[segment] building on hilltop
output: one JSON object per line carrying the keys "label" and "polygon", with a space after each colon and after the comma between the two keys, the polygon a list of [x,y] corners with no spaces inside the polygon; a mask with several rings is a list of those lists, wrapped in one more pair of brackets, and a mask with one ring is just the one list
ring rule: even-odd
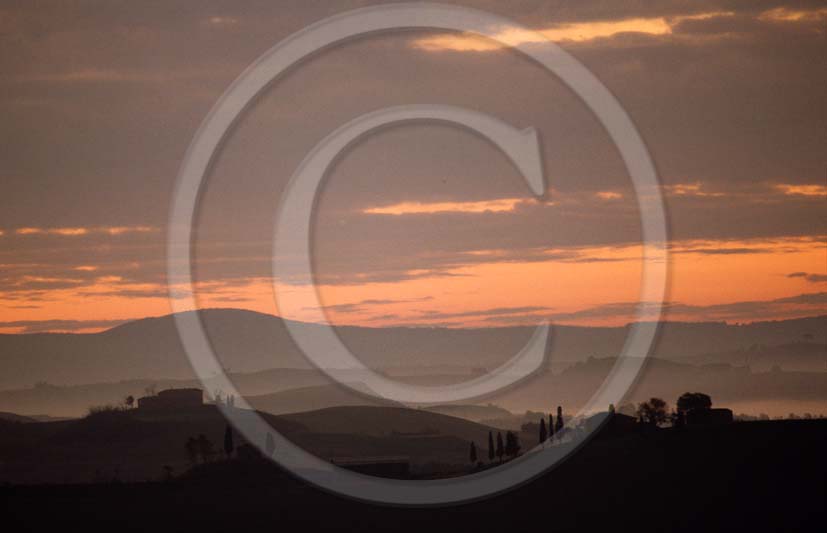
{"label": "building on hilltop", "polygon": [[161,391],[156,395],[144,397],[138,399],[138,409],[144,411],[177,411],[199,407],[203,405],[203,390],[195,388],[183,388],[181,389],[169,389]]}

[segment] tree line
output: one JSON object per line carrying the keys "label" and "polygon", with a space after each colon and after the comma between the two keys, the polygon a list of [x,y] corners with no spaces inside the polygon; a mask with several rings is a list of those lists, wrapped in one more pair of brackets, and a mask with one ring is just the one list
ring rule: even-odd
{"label": "tree line", "polygon": [[[515,458],[520,454],[521,446],[518,433],[507,431],[504,439],[502,432],[497,432],[496,441],[493,432],[489,431],[488,438],[488,463],[493,463],[496,457],[501,464],[504,457]],[[543,444],[557,435],[562,435],[565,422],[562,407],[558,405],[556,420],[553,413],[549,413],[547,425],[544,418],[540,419],[539,432],[539,443]],[[474,465],[480,464],[476,443],[472,441],[470,445],[469,460]]]}

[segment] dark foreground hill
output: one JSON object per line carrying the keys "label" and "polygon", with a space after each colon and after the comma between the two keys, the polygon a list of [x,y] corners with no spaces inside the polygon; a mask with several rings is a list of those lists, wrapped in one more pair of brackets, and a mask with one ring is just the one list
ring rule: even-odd
{"label": "dark foreground hill", "polygon": [[742,422],[728,427],[677,431],[670,430],[613,440],[594,440],[552,471],[522,487],[485,501],[447,508],[405,509],[368,505],[312,489],[275,468],[226,464],[196,477],[165,483],[72,486],[0,487],[3,520],[9,531],[97,530],[138,531],[412,531],[553,531],[671,531],[702,532],[824,531],[827,463],[827,421]]}
{"label": "dark foreground hill", "polygon": [[282,416],[282,419],[302,426],[313,432],[322,433],[352,434],[377,436],[398,435],[451,435],[469,442],[474,441],[478,444],[484,443],[491,428],[468,420],[429,411],[395,407],[381,407],[354,406],[350,407],[337,407]]}
{"label": "dark foreground hill", "polygon": [[[168,414],[146,414],[139,410],[103,412],[78,420],[43,423],[27,423],[0,421],[0,483],[25,484],[84,483],[114,480],[135,482],[163,478],[167,466],[176,475],[188,470],[192,464],[184,447],[188,438],[203,435],[211,442],[219,458],[227,425],[223,416],[215,406],[205,405],[184,412]],[[489,427],[465,420],[430,412],[392,407],[335,407],[334,408],[282,416],[260,413],[274,429],[302,448],[324,459],[382,456],[406,456],[416,471],[432,471],[435,465],[467,465],[469,443],[474,440],[484,454]],[[251,416],[251,411],[237,410],[240,417]]]}

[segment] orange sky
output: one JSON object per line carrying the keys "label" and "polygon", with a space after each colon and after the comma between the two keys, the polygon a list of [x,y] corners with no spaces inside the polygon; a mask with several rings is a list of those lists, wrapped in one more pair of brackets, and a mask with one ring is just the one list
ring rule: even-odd
{"label": "orange sky", "polygon": [[[635,318],[629,314],[556,320],[554,316],[609,304],[636,301],[640,285],[641,263],[639,246],[580,248],[581,256],[600,260],[592,262],[539,261],[529,262],[486,262],[458,268],[449,277],[417,278],[406,281],[352,285],[320,286],[319,293],[324,306],[341,306],[326,310],[328,319],[335,323],[376,326],[409,325],[486,326],[524,324],[550,317],[553,322],[598,325],[621,325]],[[827,275],[827,247],[824,239],[792,238],[772,240],[730,241],[690,241],[672,245],[669,301],[701,307],[738,302],[768,301],[823,290],[825,283],[809,281],[805,275],[790,277],[792,271]],[[32,310],[0,305],[0,321],[29,321],[57,319],[90,320],[114,320],[170,313],[168,300],[160,296],[140,298],[94,294],[123,287],[119,278],[102,276],[92,286],[51,291],[46,304]],[[203,283],[197,293],[200,307],[236,307],[277,314],[270,279],[252,279],[239,286],[223,283]],[[665,317],[672,320],[712,320],[749,321],[749,317],[718,316],[714,309],[694,312],[671,312]],[[810,305],[780,305],[761,319],[813,315],[824,310]],[[287,298],[300,302],[309,288],[282,286]],[[148,284],[133,284],[128,287],[137,291],[158,288]],[[20,332],[22,327],[3,328],[4,333]],[[88,327],[78,331],[99,331],[104,327]],[[307,319],[309,312],[288,318]],[[715,253],[737,249],[740,253]],[[483,252],[496,257],[497,251]]]}
{"label": "orange sky", "polygon": [[[269,268],[273,208],[294,170],[323,135],[358,115],[393,105],[431,101],[482,110],[517,126],[541,131],[550,201],[534,201],[502,155],[467,133],[412,125],[369,138],[342,157],[326,183],[317,224],[320,273],[339,277],[318,289],[328,317],[337,324],[479,326],[529,324],[546,318],[556,323],[621,325],[635,318],[641,269],[638,213],[624,165],[606,131],[562,83],[489,40],[447,32],[424,31],[368,38],[319,54],[273,85],[227,139],[201,197],[198,244],[210,249],[196,261],[200,307],[236,307],[277,314]],[[12,61],[4,63],[0,129],[5,145],[0,200],[0,332],[99,331],[124,320],[169,314],[164,255],[169,202],[181,160],[202,119],[235,78],[268,46],[330,13],[325,3],[305,2],[286,12],[274,3],[252,13],[226,5],[226,13],[205,13],[197,3],[171,11],[147,6],[140,17],[91,12],[79,18],[84,7],[25,3],[6,9],[0,40]],[[667,319],[741,322],[827,313],[827,258],[823,134],[827,110],[823,61],[827,8],[797,5],[771,8],[728,3],[588,6],[573,2],[562,10],[492,3],[489,8],[532,29],[501,28],[503,41],[519,46],[550,37],[579,59],[617,98],[640,131],[658,169],[672,237]],[[295,320],[313,316],[303,303],[309,287],[281,286],[277,289],[296,305]]]}

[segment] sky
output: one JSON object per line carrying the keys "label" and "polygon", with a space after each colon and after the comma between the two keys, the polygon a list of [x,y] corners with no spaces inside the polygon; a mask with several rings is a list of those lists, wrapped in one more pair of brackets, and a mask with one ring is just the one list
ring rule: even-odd
{"label": "sky", "polygon": [[[315,55],[270,86],[234,128],[213,163],[199,204],[193,261],[199,307],[239,307],[278,315],[273,290],[298,301],[317,289],[329,320],[337,324],[481,327],[539,323],[617,325],[652,316],[653,302],[639,302],[642,246],[638,203],[623,161],[597,119],[563,83],[519,53],[488,40],[463,34],[422,30],[363,37]],[[349,9],[383,2],[209,1],[4,2],[0,7],[0,151],[0,332],[98,331],[130,319],[167,314],[182,288],[165,274],[170,208],[178,168],[198,126],[230,83],[265,50],[306,25]],[[670,268],[665,320],[743,322],[827,314],[827,10],[822,2],[753,0],[571,1],[504,1],[455,2],[505,16],[552,39],[586,66],[617,98],[639,130],[657,168],[668,217]],[[439,124],[401,125],[370,136],[345,153],[328,175],[314,215],[313,246],[316,288],[272,277],[274,219],[285,185],[305,155],[330,131],[365,112],[407,103],[436,103],[466,107],[539,131],[549,191],[537,200],[503,154],[466,130]],[[530,42],[534,35],[505,26],[501,36],[514,44]]]}

